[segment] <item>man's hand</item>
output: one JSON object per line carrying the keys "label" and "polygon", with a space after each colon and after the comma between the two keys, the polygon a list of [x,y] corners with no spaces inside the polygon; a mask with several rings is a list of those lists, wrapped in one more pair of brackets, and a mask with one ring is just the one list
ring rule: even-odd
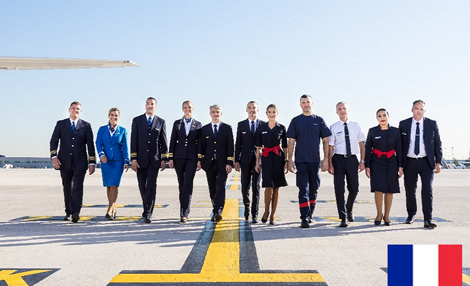
{"label": "man's hand", "polygon": [[95,165],[89,165],[88,172],[89,170],[89,175],[92,175],[95,171]]}
{"label": "man's hand", "polygon": [[236,162],[234,167],[236,171],[240,171],[241,167],[240,168],[240,163],[238,162]]}
{"label": "man's hand", "polygon": [[440,163],[436,163],[436,165],[434,171],[436,174],[440,173],[441,169],[441,164]]}
{"label": "man's hand", "polygon": [[173,160],[169,160],[169,168],[173,169],[174,168],[174,164]]}
{"label": "man's hand", "polygon": [[227,174],[231,172],[232,170],[232,166],[230,165],[226,165],[226,170]]}
{"label": "man's hand", "polygon": [[164,171],[166,167],[166,162],[167,161],[163,160],[161,162],[161,169],[159,170]]}
{"label": "man's hand", "polygon": [[358,171],[361,172],[365,169],[365,164],[362,162],[360,162],[358,166]]}
{"label": "man's hand", "polygon": [[196,171],[197,171],[201,170],[202,166],[200,160],[199,162],[198,160],[197,165]]}
{"label": "man's hand", "polygon": [[328,172],[329,174],[334,175],[334,168],[331,162],[329,165]]}
{"label": "man's hand", "polygon": [[59,170],[60,168],[61,163],[59,159],[57,157],[53,157],[55,158],[52,158],[52,165],[54,169]]}
{"label": "man's hand", "polygon": [[292,173],[296,173],[296,169],[293,161],[291,160],[290,160],[286,163],[288,163],[288,171]]}
{"label": "man's hand", "polygon": [[133,160],[131,164],[131,167],[133,171],[137,172],[137,169],[141,167],[140,166],[137,161],[138,160]]}
{"label": "man's hand", "polygon": [[321,164],[321,171],[323,172],[328,170],[329,166],[328,162],[327,160],[323,160]]}
{"label": "man's hand", "polygon": [[365,169],[365,173],[368,178],[370,178],[370,168],[366,167]]}

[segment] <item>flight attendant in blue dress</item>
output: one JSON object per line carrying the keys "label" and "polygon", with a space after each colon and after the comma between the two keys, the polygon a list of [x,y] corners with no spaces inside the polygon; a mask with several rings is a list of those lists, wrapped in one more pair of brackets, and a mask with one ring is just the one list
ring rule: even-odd
{"label": "flight attendant in blue dress", "polygon": [[[394,193],[400,193],[398,179],[403,175],[402,162],[402,152],[401,137],[398,128],[388,125],[389,115],[386,109],[382,108],[377,111],[376,118],[380,125],[370,128],[367,137],[365,147],[366,152],[365,157],[365,168],[366,176],[370,179],[371,191],[374,192],[377,214],[374,222],[377,226],[381,224],[383,218],[385,226],[391,226],[390,217],[389,218]],[[382,209],[383,200],[385,208],[383,213]]]}
{"label": "flight attendant in blue dress", "polygon": [[[262,222],[265,223],[270,213],[270,224],[275,225],[275,214],[279,198],[279,188],[287,186],[287,182],[285,178],[287,171],[287,144],[286,129],[284,125],[280,124],[276,121],[278,111],[275,104],[268,105],[266,113],[269,120],[267,124],[263,124],[258,127],[257,132],[256,144],[257,149],[255,170],[260,173],[260,158],[261,156],[262,176],[262,187],[265,188],[265,211],[262,217]],[[271,215],[270,212],[270,204],[271,206]]]}
{"label": "flight attendant in blue dress", "polygon": [[120,112],[118,108],[111,108],[108,115],[109,123],[99,129],[96,140],[96,145],[99,156],[100,157],[103,186],[107,188],[107,194],[109,205],[105,218],[109,220],[113,220],[116,219],[116,214],[115,205],[118,195],[118,189],[124,169],[127,171],[129,167],[129,156],[127,140],[127,133],[125,128],[117,124],[120,116]]}

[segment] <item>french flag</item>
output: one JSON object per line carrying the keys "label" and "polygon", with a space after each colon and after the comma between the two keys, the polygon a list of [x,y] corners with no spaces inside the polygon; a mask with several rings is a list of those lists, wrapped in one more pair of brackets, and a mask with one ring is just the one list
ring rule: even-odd
{"label": "french flag", "polygon": [[388,245],[388,286],[462,286],[462,245]]}

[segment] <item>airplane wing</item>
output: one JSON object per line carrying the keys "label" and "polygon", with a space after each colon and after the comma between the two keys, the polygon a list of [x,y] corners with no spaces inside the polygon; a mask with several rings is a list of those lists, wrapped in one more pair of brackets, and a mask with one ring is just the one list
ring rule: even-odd
{"label": "airplane wing", "polygon": [[139,65],[128,60],[121,61],[117,60],[93,60],[71,59],[38,58],[5,57],[0,57],[0,70],[31,70],[54,69],[69,69],[92,68],[102,68],[125,67],[139,67]]}

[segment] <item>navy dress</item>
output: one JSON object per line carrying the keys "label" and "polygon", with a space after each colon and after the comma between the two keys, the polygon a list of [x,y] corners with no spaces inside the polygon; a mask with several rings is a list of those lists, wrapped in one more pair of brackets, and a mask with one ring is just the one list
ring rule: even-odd
{"label": "navy dress", "polygon": [[111,136],[109,129],[109,125],[106,125],[99,128],[96,140],[96,145],[99,157],[105,155],[107,158],[107,163],[101,163],[101,169],[103,184],[104,187],[115,186],[119,187],[125,164],[129,164],[129,158],[126,129],[120,126],[117,126],[113,135]]}
{"label": "navy dress", "polygon": [[[385,193],[399,193],[398,169],[402,166],[402,152],[401,137],[398,128],[389,126],[388,130],[382,130],[379,126],[369,128],[365,146],[366,150],[365,159],[365,167],[370,168],[370,176],[371,192],[379,191]],[[373,152],[390,152],[388,157],[384,154],[379,155]],[[390,151],[395,150],[395,152]]]}
{"label": "navy dress", "polygon": [[268,124],[263,124],[258,127],[257,131],[256,146],[258,147],[262,147],[261,151],[263,151],[263,147],[270,148],[277,146],[279,146],[279,155],[272,151],[268,153],[267,157],[261,154],[262,178],[262,188],[277,188],[287,186],[287,183],[284,172],[285,158],[283,148],[287,148],[286,127],[276,122],[276,124],[272,130]]}

